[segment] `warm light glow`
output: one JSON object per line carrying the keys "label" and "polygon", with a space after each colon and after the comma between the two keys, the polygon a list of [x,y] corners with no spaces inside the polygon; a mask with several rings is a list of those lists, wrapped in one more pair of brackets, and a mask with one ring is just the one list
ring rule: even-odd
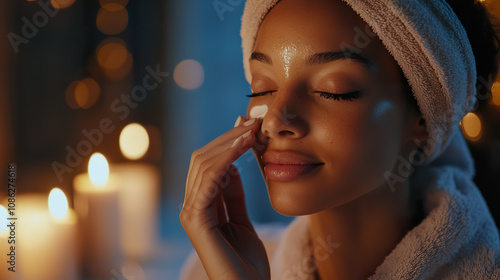
{"label": "warm light glow", "polygon": [[83,108],[88,102],[89,98],[89,90],[86,84],[80,81],[76,84],[75,89],[74,97],[75,95],[75,100],[78,106]]}
{"label": "warm light glow", "polygon": [[127,76],[131,72],[133,64],[133,59],[131,54],[127,50],[125,42],[121,39],[115,37],[111,37],[106,39],[101,42],[97,48],[96,52],[97,62],[101,70],[103,70],[107,78],[112,81],[119,81]]}
{"label": "warm light glow", "polygon": [[466,138],[472,141],[476,141],[480,139],[482,132],[482,127],[480,118],[475,114],[473,113],[468,113],[462,120],[460,123],[462,128],[463,133]]}
{"label": "warm light glow", "polygon": [[100,96],[101,89],[98,83],[94,79],[90,78],[86,78],[81,81],[85,86],[88,92],[88,98],[86,104],[82,105],[81,107],[86,109],[91,107],[92,106],[96,103]]}
{"label": "warm light glow", "polygon": [[124,156],[128,159],[134,160],[139,159],[144,156],[148,149],[149,145],[149,137],[147,132],[144,127],[137,123],[131,123],[123,128],[120,134],[119,141],[120,150]]}
{"label": "warm light glow", "polygon": [[492,94],[491,103],[495,105],[500,106],[500,82],[495,82],[492,87]]}
{"label": "warm light glow", "polygon": [[128,23],[128,12],[124,6],[116,3],[110,3],[102,6],[97,15],[96,24],[97,28],[103,33],[109,35],[114,35],[122,32],[127,27]]}
{"label": "warm light glow", "polygon": [[133,64],[133,59],[131,54],[127,52],[127,56],[125,62],[123,66],[117,69],[104,69],[106,77],[111,81],[119,81],[124,78],[131,73],[132,68]]}
{"label": "warm light glow", "polygon": [[203,84],[204,78],[204,71],[202,65],[197,61],[188,59],[178,63],[174,70],[173,78],[176,83],[181,87],[185,89],[195,89],[199,87]]}
{"label": "warm light glow", "polygon": [[59,9],[67,8],[68,7],[72,5],[75,1],[76,0],[51,0],[51,4],[54,8]]}
{"label": "warm light glow", "polygon": [[94,79],[90,78],[86,78],[80,81],[75,81],[71,83],[68,87],[66,91],[66,101],[69,106],[74,109],[81,108],[87,109],[91,107],[96,103],[100,96],[100,87],[98,83]]}
{"label": "warm light glow", "polygon": [[53,188],[50,193],[49,195],[48,202],[49,210],[52,216],[56,218],[61,218],[67,215],[68,211],[68,202],[66,197],[64,193],[61,189],[57,188]]}
{"label": "warm light glow", "polygon": [[78,109],[80,107],[75,99],[75,93],[76,85],[80,82],[78,81],[74,81],[67,87],[65,95],[66,102],[70,108],[74,109]]}
{"label": "warm light glow", "polygon": [[90,179],[94,185],[98,186],[102,186],[107,182],[109,175],[109,166],[107,161],[105,157],[100,153],[94,153],[91,157],[89,161],[88,168],[88,174],[89,172]]}
{"label": "warm light glow", "polygon": [[127,57],[127,50],[123,41],[116,41],[110,42],[99,46],[97,52],[97,59],[99,64],[102,68],[109,69],[117,69],[124,65],[126,61]]}
{"label": "warm light glow", "polygon": [[8,216],[8,212],[6,208],[4,206],[0,205],[0,232],[4,232],[8,230],[8,229],[7,225],[9,224],[7,221]]}

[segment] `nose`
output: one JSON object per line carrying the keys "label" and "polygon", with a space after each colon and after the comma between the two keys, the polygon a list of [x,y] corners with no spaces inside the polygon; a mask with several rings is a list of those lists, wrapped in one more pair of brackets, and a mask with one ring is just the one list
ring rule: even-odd
{"label": "nose", "polygon": [[307,134],[307,125],[304,118],[303,113],[305,109],[304,106],[304,101],[298,95],[289,93],[284,91],[280,92],[276,92],[276,97],[271,100],[268,104],[268,111],[262,121],[261,132],[263,137],[268,139],[273,138],[278,139],[282,138],[297,139],[301,138]]}

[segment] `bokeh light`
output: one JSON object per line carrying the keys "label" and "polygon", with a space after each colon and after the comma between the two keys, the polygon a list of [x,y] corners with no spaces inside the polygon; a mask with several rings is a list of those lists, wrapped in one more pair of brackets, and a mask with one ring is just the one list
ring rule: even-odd
{"label": "bokeh light", "polygon": [[99,99],[101,90],[99,85],[94,79],[90,78],[85,78],[85,79],[77,81],[72,82],[68,87],[66,91],[66,102],[70,108],[76,109],[81,108],[87,109],[93,106]]}
{"label": "bokeh light", "polygon": [[181,87],[185,89],[190,89],[190,90],[198,88],[203,84],[204,78],[204,71],[202,65],[197,61],[187,59],[189,60],[184,60],[177,64],[176,68],[175,66],[173,77],[175,82]]}
{"label": "bokeh light", "polygon": [[105,76],[112,81],[118,81],[122,79],[128,75],[131,71],[133,64],[133,59],[131,54],[127,50],[126,45],[124,41],[118,38],[111,37],[104,40],[99,44],[96,51],[96,55],[98,64],[104,72]]}
{"label": "bokeh light", "polygon": [[127,57],[127,49],[125,44],[122,39],[114,38],[109,38],[100,43],[97,49],[97,60],[99,64],[102,68],[109,69],[117,69],[124,65]]}
{"label": "bokeh light", "polygon": [[75,1],[76,0],[51,0],[51,4],[54,8],[59,9],[67,8],[68,7],[72,5]]}
{"label": "bokeh light", "polygon": [[119,143],[120,149],[123,155],[128,159],[134,160],[139,159],[145,155],[148,149],[149,145],[149,137],[147,132],[144,127],[137,123],[131,123],[124,127],[120,134]]}
{"label": "bokeh light", "polygon": [[479,116],[474,113],[470,112],[472,113],[469,113],[462,119],[460,123],[462,130],[463,133],[466,138],[471,141],[476,141],[480,139],[482,135],[482,125]]}
{"label": "bokeh light", "polygon": [[490,101],[493,105],[495,105],[500,106],[500,82],[495,82],[492,87],[492,97]]}
{"label": "bokeh light", "polygon": [[128,14],[127,9],[123,5],[115,3],[110,3],[102,6],[99,10],[97,14],[96,23],[97,28],[103,33],[109,35],[114,35],[120,33],[125,30],[128,24]]}
{"label": "bokeh light", "polygon": [[107,78],[111,81],[117,81],[121,80],[131,73],[132,68],[133,64],[133,60],[132,55],[128,52],[124,63],[121,68],[115,69],[104,69],[105,74]]}

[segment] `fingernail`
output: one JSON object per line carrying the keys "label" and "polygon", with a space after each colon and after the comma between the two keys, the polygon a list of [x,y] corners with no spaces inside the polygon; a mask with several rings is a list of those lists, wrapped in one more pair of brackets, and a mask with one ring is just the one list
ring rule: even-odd
{"label": "fingernail", "polygon": [[249,137],[252,132],[251,130],[249,131],[248,131],[244,134],[241,136],[246,139],[248,137]]}
{"label": "fingernail", "polygon": [[249,119],[251,120],[247,120],[247,121],[243,123],[243,126],[248,126],[252,125],[255,121],[257,119]]}
{"label": "fingernail", "polygon": [[234,125],[234,127],[240,126],[238,125],[240,124],[242,120],[242,116],[238,116],[238,117]]}
{"label": "fingernail", "polygon": [[231,147],[232,148],[239,144],[240,141],[241,143],[242,137],[243,136],[240,136],[237,138],[236,139],[233,143]]}

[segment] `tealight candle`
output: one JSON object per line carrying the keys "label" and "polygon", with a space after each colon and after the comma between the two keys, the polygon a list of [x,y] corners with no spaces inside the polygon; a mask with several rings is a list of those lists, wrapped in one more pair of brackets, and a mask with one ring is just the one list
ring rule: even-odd
{"label": "tealight candle", "polygon": [[123,259],[123,254],[120,245],[120,221],[118,187],[115,176],[110,176],[108,163],[102,154],[96,153],[89,159],[88,172],[75,176],[73,183],[74,188],[75,210],[77,211],[80,221],[80,231],[82,235],[82,249],[85,273],[92,279],[106,279],[114,269],[118,269]]}

